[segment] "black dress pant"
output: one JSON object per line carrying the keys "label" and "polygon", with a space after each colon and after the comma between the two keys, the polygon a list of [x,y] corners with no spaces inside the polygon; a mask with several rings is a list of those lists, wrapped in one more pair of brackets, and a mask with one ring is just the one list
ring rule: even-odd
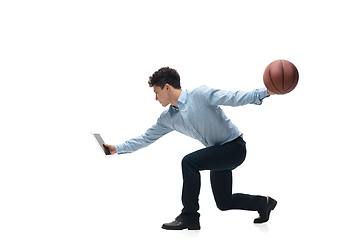
{"label": "black dress pant", "polygon": [[219,209],[223,211],[233,209],[256,211],[262,210],[265,206],[267,202],[267,198],[265,197],[238,193],[232,194],[232,170],[242,164],[246,156],[246,149],[245,142],[241,136],[236,139],[223,145],[218,145],[202,149],[187,155],[183,158],[182,163],[183,182],[182,201],[184,207],[182,212],[193,217],[201,216],[198,212],[199,208],[198,198],[201,184],[200,173],[199,171],[206,170],[210,170],[211,184],[212,189],[216,204]]}

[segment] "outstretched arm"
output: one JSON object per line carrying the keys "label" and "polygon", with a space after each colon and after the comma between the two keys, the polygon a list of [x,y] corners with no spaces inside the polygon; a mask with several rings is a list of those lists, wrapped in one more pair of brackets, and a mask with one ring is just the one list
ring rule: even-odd
{"label": "outstretched arm", "polygon": [[258,89],[248,92],[242,91],[238,91],[234,92],[217,89],[210,88],[203,86],[199,88],[201,92],[201,96],[208,104],[212,106],[223,105],[237,107],[235,106],[240,106],[248,104],[255,104],[259,105],[262,104],[262,100],[272,94],[265,88]]}
{"label": "outstretched arm", "polygon": [[109,149],[112,154],[116,154],[114,153],[120,154],[131,153],[140,149],[146,147],[151,144],[157,140],[161,137],[170,132],[174,130],[166,126],[162,123],[161,119],[160,117],[155,125],[154,125],[150,128],[143,134],[142,135],[127,141],[121,144],[117,145],[106,145]]}

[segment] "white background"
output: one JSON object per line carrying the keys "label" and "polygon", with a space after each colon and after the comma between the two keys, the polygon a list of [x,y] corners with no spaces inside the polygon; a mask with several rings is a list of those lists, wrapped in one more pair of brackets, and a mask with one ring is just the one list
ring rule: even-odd
{"label": "white background", "polygon": [[[355,239],[354,223],[355,209],[354,143],[355,127],[354,96],[356,40],[354,2],[350,1],[129,1],[37,1],[4,1],[0,2],[0,105],[1,109],[0,196],[0,239],[135,239],[153,237],[165,239],[200,238],[210,237],[288,239],[339,237],[343,239]],[[161,67],[168,66],[177,69],[180,74],[183,89],[192,88],[202,85],[235,91],[263,88],[262,75],[266,66],[276,59],[288,59],[297,66],[300,76],[299,85],[289,95],[268,97],[261,106],[252,105],[236,108],[223,107],[226,113],[244,134],[248,151],[246,162],[234,171],[234,191],[252,194],[269,195],[279,202],[268,223],[258,226],[251,223],[258,213],[239,211],[221,212],[216,208],[210,188],[209,172],[202,172],[202,186],[200,198],[202,231],[169,232],[160,228],[162,223],[172,221],[181,211],[180,197],[182,184],[180,162],[183,156],[203,147],[200,143],[177,133],[170,133],[149,147],[133,153],[105,159],[89,132],[100,132],[106,143],[117,144],[141,134],[154,123],[163,109],[148,86],[148,77]]]}

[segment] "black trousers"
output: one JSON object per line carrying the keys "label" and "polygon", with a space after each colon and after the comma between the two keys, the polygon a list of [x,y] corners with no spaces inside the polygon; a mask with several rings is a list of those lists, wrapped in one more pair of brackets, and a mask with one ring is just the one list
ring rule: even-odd
{"label": "black trousers", "polygon": [[201,182],[199,171],[206,170],[210,170],[210,175],[211,185],[216,204],[219,209],[223,211],[233,209],[256,211],[262,210],[265,206],[267,202],[267,198],[265,197],[238,193],[232,194],[232,170],[242,164],[246,156],[246,144],[242,137],[238,137],[238,138],[223,145],[219,145],[205,148],[192,153],[185,156],[182,161],[183,184],[182,201],[184,207],[182,212],[193,217],[201,216],[198,212],[199,208],[198,197],[199,197]]}

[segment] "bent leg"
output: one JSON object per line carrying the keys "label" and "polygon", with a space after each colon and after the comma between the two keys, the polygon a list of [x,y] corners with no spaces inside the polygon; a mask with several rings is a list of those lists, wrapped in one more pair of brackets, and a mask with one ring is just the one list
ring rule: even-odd
{"label": "bent leg", "polygon": [[248,210],[253,211],[258,211],[264,208],[267,201],[266,197],[245,194],[239,193],[232,194],[232,174],[231,170],[226,170],[224,171],[211,171],[210,176],[212,189],[217,206],[220,210],[224,211],[232,209]]}
{"label": "bent leg", "polygon": [[[239,138],[223,145],[219,145],[205,148],[192,153],[185,156],[182,161],[183,186],[182,197],[182,202],[184,207],[182,211],[184,213],[188,213],[198,215],[197,211],[199,210],[198,198],[200,191],[200,170],[207,170],[219,171],[224,170],[231,170],[242,164],[246,155],[245,143],[242,138]],[[231,193],[231,186],[230,191]]]}

